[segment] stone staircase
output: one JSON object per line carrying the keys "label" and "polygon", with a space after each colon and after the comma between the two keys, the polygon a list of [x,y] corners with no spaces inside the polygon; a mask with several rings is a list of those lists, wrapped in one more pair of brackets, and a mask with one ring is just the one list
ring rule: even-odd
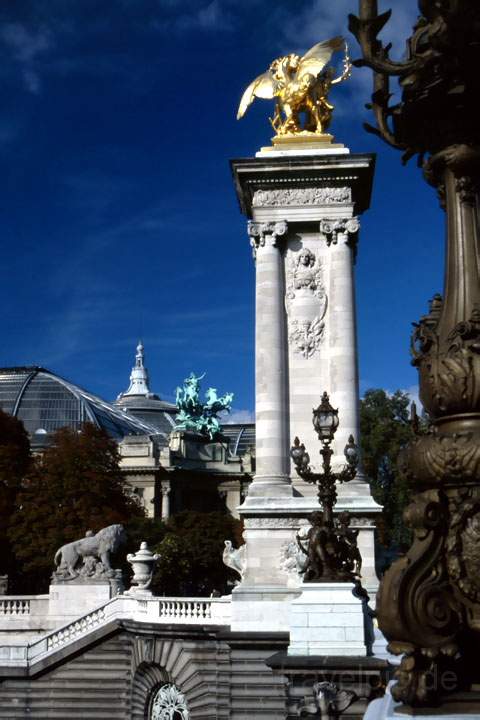
{"label": "stone staircase", "polygon": [[[124,594],[115,597],[74,620],[46,634],[32,642],[6,644],[0,645],[0,666],[7,667],[30,668],[43,661],[59,650],[63,650],[79,638],[87,637],[92,632],[123,621],[132,620],[137,622],[186,626],[224,626],[230,624],[230,597],[216,598],[163,598],[137,597],[133,595]],[[28,619],[31,607],[27,598],[9,598],[2,600],[0,607],[0,616]]]}

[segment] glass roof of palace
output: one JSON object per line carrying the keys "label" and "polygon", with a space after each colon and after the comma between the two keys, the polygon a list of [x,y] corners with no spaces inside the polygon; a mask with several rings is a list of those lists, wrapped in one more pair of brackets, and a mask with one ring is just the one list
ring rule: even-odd
{"label": "glass roof of palace", "polygon": [[129,414],[41,367],[17,367],[13,368],[0,368],[0,408],[23,421],[26,429],[31,436],[39,438],[67,426],[78,430],[84,422],[92,422],[96,425],[102,427],[112,436],[119,439],[127,435],[163,435],[157,427]]}

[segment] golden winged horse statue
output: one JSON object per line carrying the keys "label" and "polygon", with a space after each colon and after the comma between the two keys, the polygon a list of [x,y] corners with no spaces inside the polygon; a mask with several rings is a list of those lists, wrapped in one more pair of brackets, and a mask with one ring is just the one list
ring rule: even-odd
{"label": "golden winged horse statue", "polygon": [[[329,40],[316,44],[301,57],[293,53],[274,60],[267,71],[255,79],[247,88],[242,97],[236,118],[241,119],[256,97],[266,99],[277,99],[275,111],[271,124],[278,136],[305,134],[323,135],[329,127],[334,106],[328,102],[327,97],[332,86],[350,78],[352,67],[346,41],[338,36]],[[334,52],[344,50],[343,72],[336,78],[334,66],[327,66]]]}

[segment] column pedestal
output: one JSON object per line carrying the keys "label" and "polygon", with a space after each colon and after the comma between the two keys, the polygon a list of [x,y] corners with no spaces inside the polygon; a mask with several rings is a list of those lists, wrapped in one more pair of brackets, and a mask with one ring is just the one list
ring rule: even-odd
{"label": "column pedestal", "polygon": [[365,643],[363,610],[361,601],[352,595],[353,585],[348,583],[304,583],[300,596],[292,601],[290,607],[290,642],[287,655],[303,656],[320,655],[365,657],[367,653]]}
{"label": "column pedestal", "polygon": [[64,582],[52,583],[49,588],[49,597],[48,614],[50,619],[58,625],[66,623],[91,611],[95,608],[105,603],[110,599],[123,592],[123,586],[118,585],[121,581],[121,572],[119,571],[119,578],[83,581],[74,579]]}

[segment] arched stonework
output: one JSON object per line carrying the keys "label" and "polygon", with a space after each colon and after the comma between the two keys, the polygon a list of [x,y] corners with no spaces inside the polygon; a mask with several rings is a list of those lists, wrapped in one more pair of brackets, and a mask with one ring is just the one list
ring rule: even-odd
{"label": "arched stonework", "polygon": [[230,649],[227,644],[216,641],[209,642],[205,637],[200,639],[184,637],[180,638],[147,636],[137,635],[133,642],[132,663],[131,720],[148,720],[149,712],[155,692],[162,684],[169,683],[174,684],[186,699],[191,719],[211,717],[217,720],[230,718]]}
{"label": "arched stonework", "polygon": [[160,666],[146,662],[141,662],[134,675],[132,685],[131,708],[131,713],[132,720],[146,720],[149,716],[149,707],[151,703],[152,694],[155,688],[169,682],[168,674]]}

